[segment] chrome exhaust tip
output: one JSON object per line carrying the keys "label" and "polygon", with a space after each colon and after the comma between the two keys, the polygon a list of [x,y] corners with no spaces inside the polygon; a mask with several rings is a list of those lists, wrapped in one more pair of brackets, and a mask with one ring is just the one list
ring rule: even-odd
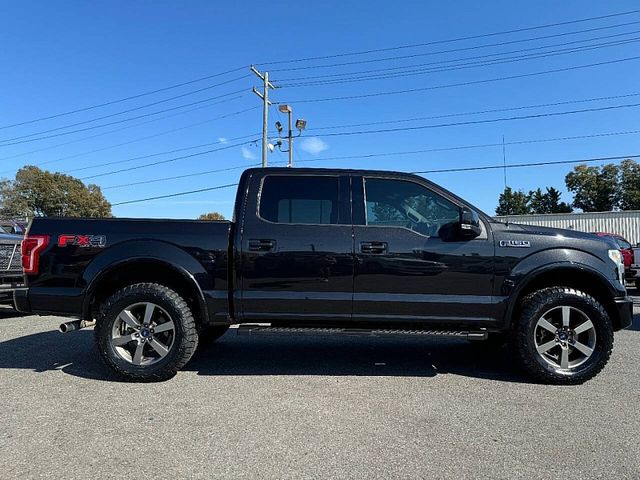
{"label": "chrome exhaust tip", "polygon": [[59,331],[62,333],[66,333],[78,330],[89,327],[94,326],[96,322],[95,320],[90,321],[86,320],[77,320],[63,323],[59,326]]}

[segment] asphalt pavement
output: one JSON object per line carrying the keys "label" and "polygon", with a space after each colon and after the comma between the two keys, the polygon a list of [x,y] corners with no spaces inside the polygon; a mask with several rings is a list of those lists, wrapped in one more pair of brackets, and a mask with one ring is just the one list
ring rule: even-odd
{"label": "asphalt pavement", "polygon": [[458,340],[329,336],[243,336],[231,331],[197,357],[171,381],[154,384],[120,383],[100,362],[94,351],[90,329],[62,335],[56,331],[60,317],[16,316],[11,310],[0,313],[0,478],[252,478],[560,478],[564,480],[595,478],[640,478],[640,305],[636,307],[633,327],[617,334],[614,354],[604,372],[582,386],[558,387],[532,384],[511,366],[508,354]]}

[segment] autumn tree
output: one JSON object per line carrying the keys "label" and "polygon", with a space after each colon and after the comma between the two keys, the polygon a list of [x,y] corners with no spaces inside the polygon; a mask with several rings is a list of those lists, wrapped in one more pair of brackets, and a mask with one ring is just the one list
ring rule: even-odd
{"label": "autumn tree", "polygon": [[111,205],[102,194],[100,187],[93,184],[86,185],[77,178],[60,173],[52,173],[33,166],[26,166],[17,171],[14,181],[7,179],[0,181],[0,215],[11,217],[55,216],[72,217],[112,217]]}
{"label": "autumn tree", "polygon": [[198,220],[225,220],[225,216],[217,212],[208,212],[210,213],[201,214],[198,218]]}

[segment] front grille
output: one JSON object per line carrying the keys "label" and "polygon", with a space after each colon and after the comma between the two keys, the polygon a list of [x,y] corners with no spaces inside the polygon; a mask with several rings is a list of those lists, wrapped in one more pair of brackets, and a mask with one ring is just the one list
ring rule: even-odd
{"label": "front grille", "polygon": [[18,272],[22,271],[20,249],[18,244],[0,244],[0,271],[5,271]]}

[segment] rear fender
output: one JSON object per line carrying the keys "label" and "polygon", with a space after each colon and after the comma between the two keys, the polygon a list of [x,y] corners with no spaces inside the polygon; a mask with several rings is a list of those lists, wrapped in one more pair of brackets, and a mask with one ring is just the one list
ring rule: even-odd
{"label": "rear fender", "polygon": [[151,240],[136,240],[115,245],[106,250],[91,261],[83,273],[83,282],[86,286],[84,291],[83,312],[83,318],[88,318],[91,314],[91,303],[102,280],[117,269],[124,268],[135,268],[136,263],[147,262],[152,262],[169,268],[182,277],[197,294],[197,301],[204,320],[208,320],[208,309],[203,290],[203,286],[195,278],[201,279],[206,282],[209,277],[208,273],[196,259],[180,248],[172,244],[164,242]]}

